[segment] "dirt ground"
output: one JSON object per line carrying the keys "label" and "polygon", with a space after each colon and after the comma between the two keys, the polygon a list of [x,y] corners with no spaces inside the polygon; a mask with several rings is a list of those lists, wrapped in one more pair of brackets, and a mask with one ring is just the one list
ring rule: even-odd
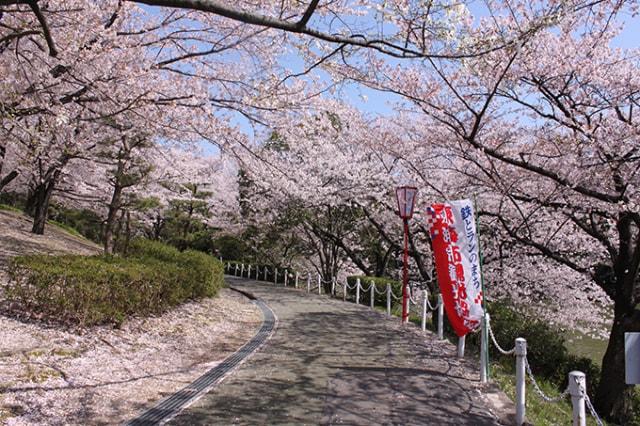
{"label": "dirt ground", "polygon": [[[15,425],[118,424],[135,416],[161,398],[180,389],[231,354],[255,334],[262,321],[261,312],[245,297],[224,288],[218,297],[185,304],[158,317],[129,319],[120,329],[97,327],[86,329],[68,329],[10,316],[0,309],[0,424]],[[10,257],[24,253],[59,253],[66,252],[90,254],[99,252],[99,247],[91,242],[72,236],[51,226],[45,232],[45,236],[32,236],[28,219],[16,213],[0,211],[0,271],[4,270]],[[0,284],[6,283],[6,274],[1,274]]]}

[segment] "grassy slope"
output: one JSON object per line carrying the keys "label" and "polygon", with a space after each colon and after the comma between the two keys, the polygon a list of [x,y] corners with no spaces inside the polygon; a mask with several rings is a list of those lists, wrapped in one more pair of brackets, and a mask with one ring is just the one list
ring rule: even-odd
{"label": "grassy slope", "polygon": [[51,223],[45,229],[44,235],[35,235],[30,232],[32,223],[30,218],[18,210],[0,205],[0,269],[4,269],[10,258],[19,255],[41,253],[54,254],[69,253],[90,255],[101,253],[101,247],[93,242],[83,237],[77,233]]}

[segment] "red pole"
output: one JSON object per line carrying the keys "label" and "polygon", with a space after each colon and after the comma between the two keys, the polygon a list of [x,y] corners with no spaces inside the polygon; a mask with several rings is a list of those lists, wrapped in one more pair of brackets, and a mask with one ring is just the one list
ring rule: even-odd
{"label": "red pole", "polygon": [[408,311],[407,307],[408,303],[408,293],[407,289],[408,285],[408,225],[408,219],[403,219],[404,225],[404,244],[403,279],[403,288],[402,292],[403,296],[402,299],[403,303],[402,308],[402,323],[408,323]]}

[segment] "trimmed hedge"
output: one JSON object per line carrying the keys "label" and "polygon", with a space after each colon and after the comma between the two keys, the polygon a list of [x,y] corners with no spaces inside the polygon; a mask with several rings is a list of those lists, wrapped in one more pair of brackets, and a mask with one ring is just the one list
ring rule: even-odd
{"label": "trimmed hedge", "polygon": [[190,251],[180,252],[176,249],[158,242],[135,240],[131,246],[131,254],[126,258],[117,256],[41,255],[21,256],[13,259],[9,270],[10,280],[6,290],[7,298],[31,312],[41,314],[53,320],[85,326],[106,323],[120,324],[127,316],[156,314],[190,299],[215,296],[223,283],[223,268],[221,263],[212,257],[200,252]]}

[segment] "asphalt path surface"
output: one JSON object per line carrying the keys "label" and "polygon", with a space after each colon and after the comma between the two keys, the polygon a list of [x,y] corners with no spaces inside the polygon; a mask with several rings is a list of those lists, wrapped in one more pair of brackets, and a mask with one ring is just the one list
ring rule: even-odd
{"label": "asphalt path surface", "polygon": [[508,400],[495,387],[479,384],[477,358],[457,359],[455,346],[445,341],[439,341],[433,333],[424,333],[413,325],[401,325],[398,318],[390,318],[367,307],[305,292],[244,279],[226,277],[231,286],[250,293],[265,302],[277,316],[275,332],[262,348],[251,356],[220,384],[173,419],[171,424],[259,425],[263,424],[416,425],[495,425],[509,423],[512,408]]}

